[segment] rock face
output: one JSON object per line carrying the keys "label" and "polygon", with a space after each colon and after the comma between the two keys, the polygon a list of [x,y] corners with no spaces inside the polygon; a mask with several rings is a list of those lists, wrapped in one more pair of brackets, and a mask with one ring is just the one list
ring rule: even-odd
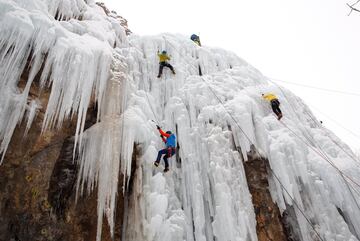
{"label": "rock face", "polygon": [[[25,124],[20,125],[14,134],[3,164],[0,167],[0,241],[55,240],[83,240],[90,241],[96,239],[97,212],[97,195],[95,191],[89,196],[80,197],[76,205],[75,200],[75,186],[77,175],[77,164],[73,160],[74,134],[76,126],[75,121],[67,121],[61,130],[47,131],[41,135],[43,113],[41,109],[28,134],[24,137]],[[121,240],[120,225],[122,219],[123,199],[120,193],[118,200],[118,210],[116,219],[117,223],[116,227],[115,240]],[[90,126],[96,121],[96,109],[89,108],[86,125]],[[103,240],[112,240],[106,222],[103,226]],[[42,93],[42,107],[46,106],[48,93]],[[31,96],[38,96],[38,89],[35,84],[31,91]]]}
{"label": "rock face", "polygon": [[126,19],[121,16],[118,15],[116,11],[110,11],[103,2],[96,2],[96,4],[103,8],[104,11],[108,16],[113,18],[119,21],[120,25],[122,25],[125,29],[127,35],[131,34],[132,33],[130,29],[128,27],[128,23]]}
{"label": "rock face", "polygon": [[256,215],[257,227],[256,225],[258,240],[261,241],[286,241],[287,239],[281,218],[279,209],[272,199],[270,193],[268,189],[269,187],[267,170],[266,165],[267,161],[261,158],[249,158],[249,161],[245,162],[244,164],[247,180],[253,203]]}

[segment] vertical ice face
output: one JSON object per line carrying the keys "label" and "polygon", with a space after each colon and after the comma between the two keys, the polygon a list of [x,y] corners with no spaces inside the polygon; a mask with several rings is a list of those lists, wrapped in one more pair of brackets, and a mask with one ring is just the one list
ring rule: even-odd
{"label": "vertical ice face", "polygon": [[[151,167],[157,152],[162,146],[154,125],[147,131],[151,133],[143,142],[143,156],[139,158],[142,176],[138,191],[138,210],[128,210],[128,227],[132,224],[137,224],[126,230],[126,240],[136,240],[140,237],[147,240],[257,240],[255,216],[244,173],[243,161],[247,161],[247,153],[253,143],[262,155],[268,158],[272,169],[269,175],[271,192],[274,200],[279,206],[281,211],[287,210],[295,224],[297,239],[302,240],[319,240],[318,233],[323,240],[358,240],[359,232],[358,207],[359,189],[356,185],[359,181],[359,173],[356,162],[344,152],[351,153],[332,133],[320,126],[305,104],[291,93],[281,88],[269,84],[264,76],[243,61],[232,54],[225,51],[204,47],[200,48],[182,36],[165,34],[160,36],[150,36],[144,37],[134,36],[130,37],[130,48],[123,51],[128,67],[128,81],[133,83],[135,90],[129,101],[129,107],[139,102],[145,106],[141,113],[161,124],[164,129],[176,132],[180,149],[177,158],[173,157],[171,163],[172,174],[162,174]],[[285,117],[281,123],[274,117],[268,103],[261,98],[261,93],[272,92],[279,97]],[[165,68],[162,78],[156,79],[158,68],[157,50],[166,50],[171,56],[170,62],[176,70],[176,76]],[[345,180],[334,166],[338,167],[346,175]],[[347,177],[353,178],[353,184]]]}
{"label": "vertical ice face", "polygon": [[[182,35],[163,34],[158,36],[125,36],[125,31],[113,18],[109,18],[93,1],[73,0],[46,1],[42,0],[0,0],[0,141],[0,151],[4,155],[17,124],[26,116],[26,132],[30,128],[39,108],[46,108],[43,129],[60,128],[66,119],[77,115],[76,141],[79,152],[79,175],[77,188],[79,195],[96,190],[98,195],[98,225],[97,240],[101,241],[101,229],[104,215],[113,234],[117,192],[127,193],[135,143],[138,152],[132,202],[126,210],[124,240],[178,241],[183,240],[197,241],[214,240],[257,241],[256,220],[243,165],[252,144],[256,146],[259,153],[268,159],[271,169],[269,176],[271,194],[281,211],[286,211],[294,224],[298,241],[319,240],[317,233],[324,240],[359,240],[360,232],[360,176],[359,165],[348,147],[330,132],[319,124],[303,102],[287,90],[271,85],[261,73],[231,52],[197,45]],[[175,132],[178,142],[178,153],[170,161],[171,172],[165,175],[152,165],[159,149],[164,148],[154,124]],[[279,98],[284,117],[281,123],[272,114],[269,104],[261,98],[261,93],[274,92]],[[46,107],[35,100],[28,99],[30,88],[34,81],[43,88],[51,88],[51,93]],[[162,78],[156,78],[158,71],[157,51],[167,50],[177,74],[175,76],[165,67]],[[96,101],[98,108],[98,122],[83,133],[86,112],[91,101]],[[119,173],[125,174],[123,180],[119,180]],[[123,188],[118,190],[119,183],[123,183]]]}
{"label": "vertical ice face", "polygon": [[[134,142],[140,146],[139,166],[136,189],[138,197],[134,199],[137,204],[131,204],[139,209],[125,210],[128,214],[125,236],[125,240],[207,240],[215,238],[233,240],[256,240],[255,218],[242,164],[242,155],[237,151],[243,148],[245,155],[251,143],[239,135],[241,130],[233,131],[239,138],[233,137],[231,128],[236,128],[229,118],[223,119],[225,112],[214,99],[206,83],[211,82],[213,88],[222,81],[222,70],[233,68],[224,72],[229,76],[238,74],[257,76],[253,79],[235,79],[218,92],[226,93],[225,99],[234,99],[237,91],[241,91],[242,86],[232,89],[232,84],[242,80],[245,86],[250,86],[256,83],[266,84],[259,72],[231,53],[216,49],[199,49],[184,36],[164,35],[143,38],[135,36],[130,38],[129,48],[118,49],[111,69],[112,75],[105,96],[99,122],[85,132],[81,146],[80,175],[78,186],[80,193],[86,188],[90,192],[97,184],[99,201],[98,210],[98,233],[97,240],[101,240],[102,215],[106,215],[112,229],[114,222],[114,211],[118,180],[118,170],[130,176],[130,172]],[[154,174],[152,164],[161,145],[158,134],[155,130],[155,123],[176,133],[181,147],[178,157],[183,160],[177,165],[172,161],[173,176],[165,176],[161,173]],[[156,52],[167,48],[177,73],[174,77],[164,68],[164,79],[157,79],[158,63]],[[251,115],[247,115],[243,128],[252,126]],[[203,75],[208,75],[207,80],[199,78],[199,67]],[[254,130],[249,128],[248,133],[255,140]],[[240,107],[246,110],[251,110],[252,106],[246,107],[248,102]],[[179,52],[174,46],[182,46],[183,53]],[[213,113],[212,108],[217,109],[220,113]],[[201,63],[196,56],[203,56]],[[127,190],[126,182],[123,191]],[[216,150],[220,142],[221,148]],[[193,96],[197,89],[198,95]]]}
{"label": "vertical ice face", "polygon": [[57,18],[57,19],[62,20],[68,20],[74,18],[79,18],[86,10],[87,6],[86,1],[82,0],[55,0],[53,1],[47,1],[46,4],[47,4],[49,13]]}
{"label": "vertical ice face", "polygon": [[[244,149],[245,158],[251,144],[242,135],[239,129],[213,95],[208,85],[221,95],[223,101],[231,100],[236,103],[235,97],[247,86],[265,84],[264,78],[260,73],[232,54],[226,51],[204,48],[199,48],[183,36],[163,35],[164,36],[142,37],[133,36],[130,40],[131,47],[125,54],[128,61],[129,79],[139,91],[131,98],[137,101],[141,98],[146,108],[142,111],[148,118],[156,121],[166,129],[176,132],[180,146],[179,155],[182,163],[175,163],[174,157],[171,164],[172,174],[163,176],[160,172],[153,176],[152,163],[156,156],[156,149],[162,148],[155,131],[155,123],[150,128],[151,135],[147,137],[144,154],[140,159],[142,175],[139,204],[140,210],[129,210],[126,240],[137,240],[141,237],[146,240],[214,240],[256,240],[255,217],[242,165],[243,157],[238,151]],[[229,111],[236,112],[240,109],[251,113],[243,117],[243,127],[254,142],[257,138],[253,126],[252,114],[255,108],[250,98],[239,97],[244,103],[239,102],[233,111],[229,105]],[[174,77],[166,68],[161,79],[156,78],[158,67],[157,50],[166,50],[171,56],[170,62],[175,68],[177,73]],[[199,77],[199,67],[205,78]],[[249,88],[249,93],[254,92],[254,88]]]}
{"label": "vertical ice face", "polygon": [[[0,73],[1,77],[0,118],[1,123],[0,134],[1,143],[0,152],[4,155],[16,125],[23,117],[28,104],[27,99],[30,88],[35,78],[41,88],[50,88],[51,92],[44,119],[43,129],[56,127],[60,128],[64,120],[76,114],[78,118],[76,136],[80,135],[83,129],[87,109],[94,92],[95,101],[101,102],[106,87],[112,59],[112,46],[116,43],[121,44],[126,42],[124,29],[120,35],[121,27],[119,23],[115,30],[113,20],[105,15],[102,9],[94,3],[87,3],[81,0],[44,1],[36,0],[28,1],[13,0],[9,1],[0,1],[0,28],[1,32],[0,41]],[[68,21],[58,21],[53,18],[57,15],[63,16]],[[23,72],[29,73],[20,79]],[[73,18],[81,16],[81,21]],[[18,87],[21,80],[24,84]],[[37,76],[41,69],[41,77]],[[61,16],[59,20],[64,20]]]}
{"label": "vertical ice face", "polygon": [[[359,163],[347,146],[341,143],[339,139],[317,122],[303,102],[289,92],[282,89],[276,88],[283,100],[283,107],[290,117],[284,120],[285,124],[281,124],[269,118],[263,119],[269,133],[268,137],[270,149],[268,155],[271,167],[274,175],[271,176],[273,185],[272,193],[280,208],[285,210],[290,204],[294,207],[295,202],[304,210],[307,217],[314,225],[317,231],[324,240],[359,240],[359,196]],[[294,208],[302,237],[305,240],[315,236],[314,231],[310,229],[302,214]],[[279,178],[289,194],[284,192],[275,178]]]}
{"label": "vertical ice face", "polygon": [[[62,128],[63,121],[76,116],[77,120],[75,139],[80,152],[80,168],[79,189],[83,190],[84,180],[88,183],[87,190],[92,191],[96,184],[99,191],[98,198],[99,202],[98,209],[98,241],[100,237],[103,213],[105,213],[112,231],[115,200],[117,190],[118,175],[120,168],[123,173],[127,173],[129,163],[121,162],[119,158],[121,147],[128,148],[131,157],[133,141],[128,134],[122,132],[127,126],[123,125],[121,130],[113,131],[119,126],[115,115],[119,116],[122,111],[122,98],[126,96],[126,86],[122,86],[122,82],[125,65],[121,61],[121,57],[114,51],[114,47],[127,47],[127,41],[124,28],[113,18],[106,16],[102,8],[96,5],[94,1],[72,0],[58,0],[52,1],[32,0],[28,1],[18,0],[4,1],[0,0],[0,73],[1,77],[0,90],[0,152],[3,160],[7,148],[17,124],[21,121],[27,112],[27,123],[25,133],[29,130],[39,108],[44,108],[43,130],[54,128]],[[97,102],[98,112],[98,120],[102,124],[95,126],[84,135],[85,140],[83,144],[82,139],[87,109],[92,101]],[[29,98],[30,88],[35,80],[40,89],[50,89],[49,101],[41,107],[37,100]],[[131,146],[124,142],[120,142],[124,137],[121,133],[127,137]],[[132,112],[128,110],[130,117]],[[82,151],[87,147],[86,152]]]}

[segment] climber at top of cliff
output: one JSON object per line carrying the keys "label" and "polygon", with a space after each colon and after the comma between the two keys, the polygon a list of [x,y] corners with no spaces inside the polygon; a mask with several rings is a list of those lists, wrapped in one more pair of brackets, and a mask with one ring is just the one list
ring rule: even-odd
{"label": "climber at top of cliff", "polygon": [[195,34],[192,34],[190,38],[191,40],[200,46],[201,46],[201,44],[199,36]]}
{"label": "climber at top of cliff", "polygon": [[268,94],[262,94],[262,97],[266,100],[270,102],[273,111],[277,116],[279,121],[282,117],[282,113],[279,107],[280,105],[280,103],[276,95],[275,95],[271,93],[266,93]]}
{"label": "climber at top of cliff", "polygon": [[165,167],[164,172],[165,172],[169,171],[169,167],[168,158],[174,155],[176,151],[175,152],[176,140],[175,134],[174,134],[170,131],[168,131],[164,132],[157,124],[157,128],[160,133],[160,136],[165,144],[166,144],[166,148],[163,149],[158,152],[158,155],[156,160],[153,164],[157,167],[159,165],[160,161],[162,155],[164,155],[163,159],[165,164]]}
{"label": "climber at top of cliff", "polygon": [[175,73],[173,66],[166,61],[171,59],[170,58],[165,50],[164,49],[161,53],[157,52],[157,54],[159,58],[159,72],[157,78],[160,78],[162,74],[163,68],[166,67],[170,68],[170,69],[174,75]]}

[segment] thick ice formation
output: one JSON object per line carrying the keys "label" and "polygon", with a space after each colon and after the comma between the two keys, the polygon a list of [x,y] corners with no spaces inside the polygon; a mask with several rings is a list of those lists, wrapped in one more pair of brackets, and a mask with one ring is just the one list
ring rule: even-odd
{"label": "thick ice formation", "polygon": [[[270,84],[262,74],[232,53],[224,50],[198,46],[184,36],[167,34],[141,37],[134,35],[127,38],[123,28],[92,1],[74,0],[51,1],[39,0],[0,0],[0,74],[1,78],[0,113],[0,150],[4,155],[16,125],[26,116],[26,133],[39,109],[46,108],[43,128],[61,128],[63,121],[77,114],[77,128],[79,160],[78,194],[98,190],[98,227],[97,240],[101,240],[101,230],[104,214],[113,233],[117,192],[128,193],[134,148],[137,152],[137,164],[130,202],[126,207],[123,240],[175,241],[180,240],[198,241],[215,240],[257,241],[256,220],[243,166],[252,145],[270,162],[271,170],[269,177],[271,194],[281,211],[287,211],[298,240],[335,240],[339,241],[360,240],[360,177],[359,164],[349,148],[329,131],[322,127],[301,100],[285,89]],[[152,164],[162,144],[155,127],[155,123],[176,133],[179,146],[177,156],[171,159],[171,172],[166,174],[154,169]],[[279,97],[284,115],[281,123],[275,118],[268,104],[262,100],[261,93],[272,92]],[[43,88],[52,88],[47,107],[36,100],[28,100],[30,88],[34,81]],[[162,78],[156,78],[158,69],[157,50],[168,50],[176,75],[165,68]],[[83,133],[86,112],[93,97],[98,107],[98,122]],[[24,84],[19,86],[19,80],[26,67],[29,73],[22,77]],[[123,190],[118,190],[119,183],[123,184]],[[119,172],[126,174],[119,180]]]}
{"label": "thick ice formation", "polygon": [[[109,82],[111,63],[115,63],[114,72],[121,67],[118,56],[113,52],[113,47],[125,47],[127,43],[125,30],[116,19],[106,16],[103,9],[93,1],[73,0],[57,0],[53,1],[31,0],[0,0],[0,74],[2,78],[0,92],[0,138],[1,142],[0,149],[3,159],[7,148],[17,124],[21,122],[26,111],[27,121],[25,135],[29,129],[41,105],[36,99],[28,100],[31,85],[35,82],[41,89],[50,88],[51,90],[47,106],[44,106],[45,114],[43,124],[43,130],[56,127],[61,129],[63,121],[77,115],[76,142],[80,141],[80,150],[82,150],[82,133],[84,128],[86,113],[92,99],[98,102],[98,119],[104,122],[108,121],[109,117],[101,119],[103,109],[106,114],[115,112],[106,106],[115,101],[119,105],[118,99],[114,98],[103,103],[105,93],[115,90],[116,82]],[[95,184],[97,176],[108,177],[110,181],[100,178],[96,184],[114,189],[109,193],[116,193],[117,189],[118,158],[105,153],[100,160],[103,168],[97,173],[95,169],[88,170],[86,166],[81,166],[82,172],[89,182],[89,192]],[[113,208],[115,201],[115,194],[110,197],[99,191],[99,225],[101,225],[104,209],[109,207]],[[111,143],[115,146],[117,140],[107,140],[105,134],[101,132],[99,138],[104,138],[104,145]],[[85,136],[100,134],[95,126]],[[90,151],[80,157],[89,159]],[[113,213],[108,212],[109,221],[113,219]],[[114,155],[119,153],[119,148],[110,153]],[[20,83],[21,73],[28,73],[23,76]],[[110,169],[114,175],[108,175]],[[119,74],[113,74],[118,79]],[[86,144],[90,145],[88,139]],[[99,228],[99,238],[101,233]]]}
{"label": "thick ice formation", "polygon": [[[354,181],[359,184],[358,165],[352,157],[351,150],[340,142],[333,134],[317,123],[316,119],[302,101],[287,90],[268,84],[264,76],[240,59],[227,52],[204,47],[200,48],[180,36],[164,35],[155,37],[142,37],[132,36],[130,42],[134,49],[127,55],[130,81],[135,83],[137,89],[145,90],[148,94],[144,96],[142,91],[136,98],[143,95],[145,105],[143,112],[151,119],[158,118],[160,123],[167,129],[176,130],[180,147],[179,154],[182,163],[177,163],[173,157],[171,174],[151,176],[152,163],[161,144],[154,127],[152,140],[140,160],[142,164],[142,174],[139,207],[143,207],[142,216],[137,212],[130,213],[129,222],[142,223],[144,228],[127,229],[127,240],[214,240],[256,240],[254,212],[246,182],[242,162],[246,160],[252,142],[262,154],[268,158],[273,172],[270,176],[272,197],[278,204],[281,211],[288,210],[298,228],[294,231],[300,240],[319,240],[313,227],[323,240],[358,240],[360,223],[358,202],[360,188],[346,177],[347,185],[341,174],[328,162],[331,162]],[[174,76],[167,70],[161,80],[156,80],[157,68],[156,49],[166,49],[172,56],[172,63],[178,73]],[[271,112],[269,105],[262,100],[260,94],[265,92],[274,92],[279,96],[285,117],[282,122],[278,121]],[[149,111],[149,107],[154,109],[155,115]],[[202,76],[198,76],[200,67]]]}
{"label": "thick ice formation", "polygon": [[[128,212],[125,236],[126,240],[227,240],[257,240],[254,212],[245,177],[242,162],[247,160],[247,154],[252,143],[257,147],[260,153],[268,158],[273,172],[270,176],[272,196],[282,211],[288,210],[297,228],[295,232],[299,240],[319,240],[313,227],[323,240],[358,240],[359,232],[359,208],[355,200],[359,200],[359,187],[345,177],[350,188],[346,184],[343,177],[329,162],[333,162],[347,176],[359,183],[359,170],[349,148],[339,142],[335,136],[317,123],[316,119],[302,101],[286,90],[269,84],[259,72],[229,52],[204,47],[200,48],[182,36],[165,34],[161,36],[145,37],[131,36],[130,42],[131,47],[121,51],[127,62],[127,81],[133,85],[126,109],[137,109],[138,119],[127,119],[131,122],[137,122],[135,130],[139,138],[130,138],[139,141],[143,155],[139,159],[141,164],[137,172],[136,197],[131,201],[136,202]],[[153,170],[152,164],[156,155],[156,151],[162,147],[161,143],[151,119],[157,121],[166,129],[176,131],[180,148],[178,156],[182,163],[176,162],[174,157],[171,165],[172,173],[164,175]],[[274,92],[279,96],[285,116],[282,122],[277,121],[269,107],[260,97],[263,92]],[[156,51],[164,49],[173,56],[171,62],[178,73],[174,76],[167,69],[161,79],[156,78],[158,68]],[[128,153],[128,163],[133,150],[130,143],[126,149],[122,149],[121,153]],[[149,127],[147,136],[138,130]]]}
{"label": "thick ice formation", "polygon": [[[1,145],[0,152],[5,153],[13,132],[17,124],[22,118],[27,109],[35,111],[27,106],[27,98],[34,79],[43,89],[46,85],[52,89],[47,108],[43,125],[44,129],[50,128],[55,126],[60,128],[64,119],[78,113],[78,126],[76,134],[80,134],[84,127],[85,115],[94,89],[96,100],[101,102],[108,78],[110,66],[112,59],[112,47],[116,44],[125,43],[125,32],[118,23],[117,29],[113,27],[113,20],[105,15],[101,7],[97,6],[92,0],[86,3],[82,0],[43,1],[37,0],[0,0],[0,28],[1,32],[0,39],[0,74],[2,78],[0,92],[0,121],[1,125],[0,132]],[[24,87],[18,88],[20,76],[25,70],[29,73],[25,78]],[[37,76],[41,68],[41,76]],[[57,21],[65,19],[69,21]]]}

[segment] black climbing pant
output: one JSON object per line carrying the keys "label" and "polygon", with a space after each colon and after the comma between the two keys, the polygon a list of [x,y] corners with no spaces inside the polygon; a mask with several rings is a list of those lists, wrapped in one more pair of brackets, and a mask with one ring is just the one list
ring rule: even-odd
{"label": "black climbing pant", "polygon": [[274,113],[278,116],[281,114],[282,114],[282,113],[279,107],[280,106],[280,102],[276,99],[275,99],[271,101],[271,106]]}
{"label": "black climbing pant", "polygon": [[164,66],[165,67],[171,68],[170,69],[174,75],[175,73],[174,69],[172,65],[166,62],[160,62],[159,65],[159,72],[158,77],[161,77]]}
{"label": "black climbing pant", "polygon": [[163,149],[158,152],[158,156],[157,157],[156,162],[159,163],[162,155],[164,155],[163,159],[165,163],[165,168],[168,167],[169,167],[168,158],[175,154],[175,148],[166,148],[164,149]]}

